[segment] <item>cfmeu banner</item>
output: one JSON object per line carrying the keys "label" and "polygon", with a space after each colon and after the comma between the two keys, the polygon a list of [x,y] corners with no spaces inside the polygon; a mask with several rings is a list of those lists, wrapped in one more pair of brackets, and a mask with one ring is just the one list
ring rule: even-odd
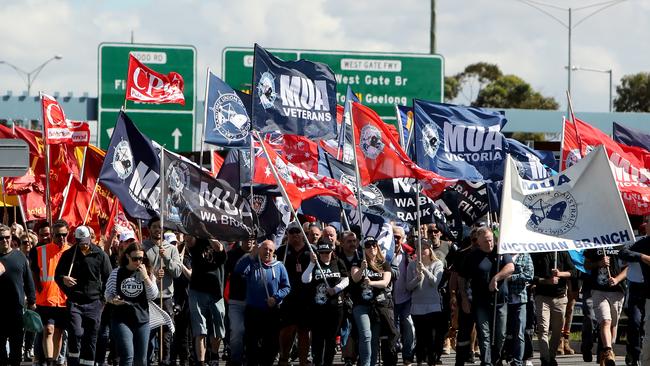
{"label": "cfmeu banner", "polygon": [[502,196],[499,253],[543,252],[595,248],[629,243],[634,241],[632,229],[610,168],[608,159],[603,146],[599,146],[589,155],[556,176],[541,180],[528,181],[520,178],[515,161],[508,155],[504,176],[504,183]]}

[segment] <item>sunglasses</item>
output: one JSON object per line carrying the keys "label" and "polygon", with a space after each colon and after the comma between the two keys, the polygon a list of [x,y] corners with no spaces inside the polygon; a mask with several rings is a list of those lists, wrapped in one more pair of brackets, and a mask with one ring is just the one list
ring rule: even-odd
{"label": "sunglasses", "polygon": [[66,233],[58,233],[54,235],[57,237],[64,238],[68,236],[68,235],[67,231]]}
{"label": "sunglasses", "polygon": [[12,238],[12,236],[0,236],[0,239],[5,240],[11,240]]}
{"label": "sunglasses", "polygon": [[136,256],[138,257],[130,257],[131,260],[135,262],[138,261],[143,261],[144,257],[140,256]]}
{"label": "sunglasses", "polygon": [[22,241],[21,244],[25,245],[30,244],[32,244],[31,241],[30,241],[24,240],[26,241]]}
{"label": "sunglasses", "polygon": [[432,230],[428,230],[428,233],[434,233],[436,234],[440,232],[440,230],[434,229]]}
{"label": "sunglasses", "polygon": [[301,232],[301,230],[299,229],[293,228],[287,231],[289,232],[287,233],[292,234],[297,234]]}
{"label": "sunglasses", "polygon": [[377,246],[377,242],[375,241],[371,242],[366,242],[364,245],[365,248],[370,248],[375,247]]}

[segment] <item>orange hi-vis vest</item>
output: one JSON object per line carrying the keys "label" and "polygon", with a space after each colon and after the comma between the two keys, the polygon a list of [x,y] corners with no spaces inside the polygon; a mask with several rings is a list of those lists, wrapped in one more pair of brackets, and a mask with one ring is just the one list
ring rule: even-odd
{"label": "orange hi-vis vest", "polygon": [[55,270],[64,251],[71,247],[67,244],[61,247],[53,243],[36,247],[40,281],[42,286],[42,290],[36,293],[36,305],[40,306],[57,307],[66,307],[67,296],[61,290],[54,280]]}

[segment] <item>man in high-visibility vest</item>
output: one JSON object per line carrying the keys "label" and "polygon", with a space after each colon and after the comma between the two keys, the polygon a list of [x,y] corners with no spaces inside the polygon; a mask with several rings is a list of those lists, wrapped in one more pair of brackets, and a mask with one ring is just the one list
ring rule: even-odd
{"label": "man in high-visibility vest", "polygon": [[67,242],[69,227],[65,220],[57,220],[52,226],[52,242],[35,248],[30,252],[31,260],[31,267],[37,292],[36,299],[37,311],[41,317],[43,324],[42,344],[44,356],[48,366],[55,366],[55,358],[60,352],[63,332],[66,328],[68,323],[68,314],[66,306],[66,297],[54,280],[56,267],[63,252],[71,247]]}

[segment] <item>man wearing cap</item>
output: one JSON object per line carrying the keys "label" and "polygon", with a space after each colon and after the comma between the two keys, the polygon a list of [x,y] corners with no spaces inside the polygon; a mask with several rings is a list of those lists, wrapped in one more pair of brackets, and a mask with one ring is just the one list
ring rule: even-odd
{"label": "man wearing cap", "polygon": [[91,232],[87,226],[79,226],[75,231],[76,245],[63,253],[56,268],[54,279],[57,284],[66,295],[69,315],[68,340],[68,351],[67,360],[69,366],[90,365],[94,364],[97,337],[103,307],[105,286],[112,269],[108,255],[100,248],[91,242]]}
{"label": "man wearing cap", "polygon": [[[145,255],[153,272],[156,274],[156,278],[163,304],[162,308],[173,319],[173,310],[174,306],[173,297],[174,291],[173,280],[182,274],[182,263],[177,248],[173,245],[163,240],[163,236],[160,218],[154,217],[147,224],[150,234],[150,238],[142,242]],[[172,334],[166,325],[163,329],[163,343],[159,350],[162,354],[162,365],[170,365],[170,359],[172,340]],[[158,327],[151,331],[148,357],[149,361],[153,361],[154,355],[154,346],[159,338],[159,334],[160,328]],[[160,304],[160,298],[153,300],[155,304]]]}
{"label": "man wearing cap", "polygon": [[[5,225],[0,225],[0,292],[4,298],[0,303],[0,312],[4,317],[0,331],[0,364],[15,366],[20,365],[23,336],[23,328],[22,315],[26,297],[28,307],[35,310],[35,295],[34,284],[27,260],[20,250],[14,250],[11,245],[11,229]],[[10,354],[7,359],[5,344],[9,341],[9,348]]]}
{"label": "man wearing cap", "polygon": [[299,223],[295,220],[287,227],[287,244],[278,249],[277,256],[279,260],[283,260],[288,274],[291,286],[291,292],[284,300],[283,305],[280,309],[281,313],[280,348],[279,365],[287,365],[294,336],[298,334],[299,361],[301,366],[308,364],[309,346],[309,332],[310,314],[305,305],[309,303],[310,299],[309,287],[302,283],[301,277],[311,261],[311,251],[304,239]]}

